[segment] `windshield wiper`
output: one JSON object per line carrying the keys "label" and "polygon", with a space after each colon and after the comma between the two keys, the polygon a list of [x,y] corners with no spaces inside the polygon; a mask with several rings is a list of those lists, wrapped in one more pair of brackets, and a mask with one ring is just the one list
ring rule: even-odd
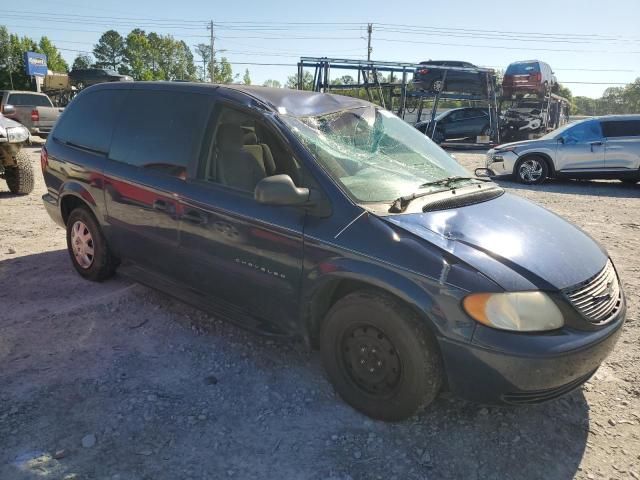
{"label": "windshield wiper", "polygon": [[392,206],[388,209],[389,213],[400,213],[404,212],[411,201],[418,198],[448,190],[451,184],[463,180],[477,180],[483,182],[488,182],[492,180],[477,177],[452,176],[424,183],[419,186],[419,188],[424,188],[430,186],[443,186],[447,188],[433,191],[419,192],[400,197],[393,201]]}
{"label": "windshield wiper", "polygon": [[448,186],[453,183],[457,181],[468,180],[476,180],[484,182],[492,181],[488,179],[476,177],[455,176],[451,176],[437,180],[427,182],[420,185],[419,188],[423,188],[436,185]]}

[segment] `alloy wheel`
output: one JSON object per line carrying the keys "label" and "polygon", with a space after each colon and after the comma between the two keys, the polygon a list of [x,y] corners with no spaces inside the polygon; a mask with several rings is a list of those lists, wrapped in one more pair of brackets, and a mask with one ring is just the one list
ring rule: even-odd
{"label": "alloy wheel", "polygon": [[443,87],[443,83],[442,80],[435,80],[432,85],[432,89],[437,92],[439,92],[441,91]]}
{"label": "alloy wheel", "polygon": [[540,179],[543,173],[543,166],[538,160],[534,159],[530,159],[523,161],[519,168],[519,175],[521,179],[528,183],[532,183]]}
{"label": "alloy wheel", "polygon": [[86,225],[81,221],[77,221],[72,225],[71,236],[71,244],[74,256],[76,261],[81,268],[86,269],[90,268],[93,263],[94,257],[94,243],[91,233]]}
{"label": "alloy wheel", "polygon": [[342,361],[346,369],[347,375],[354,384],[371,395],[382,396],[392,393],[398,385],[401,377],[401,362],[397,351],[387,336],[380,330],[372,326],[358,326],[347,332],[342,339],[341,346]]}

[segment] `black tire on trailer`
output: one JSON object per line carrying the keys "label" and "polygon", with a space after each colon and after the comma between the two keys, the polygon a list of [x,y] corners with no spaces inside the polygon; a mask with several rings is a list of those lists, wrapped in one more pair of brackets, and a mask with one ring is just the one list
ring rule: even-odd
{"label": "black tire on trailer", "polygon": [[370,417],[387,421],[399,421],[410,417],[433,402],[440,390],[443,379],[443,369],[437,341],[417,313],[396,298],[381,291],[367,289],[352,292],[335,303],[326,316],[320,332],[320,347],[323,364],[330,380],[339,395],[354,408]]}
{"label": "black tire on trailer", "polygon": [[5,178],[8,188],[12,193],[24,195],[32,192],[34,188],[34,171],[27,151],[22,150],[17,153],[16,158],[17,165],[15,166],[5,167]]}

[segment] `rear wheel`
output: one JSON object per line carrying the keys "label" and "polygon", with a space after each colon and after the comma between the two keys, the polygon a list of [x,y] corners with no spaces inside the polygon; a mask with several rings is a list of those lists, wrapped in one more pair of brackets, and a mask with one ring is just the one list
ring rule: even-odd
{"label": "rear wheel", "polygon": [[81,276],[91,281],[102,281],[110,277],[115,273],[117,262],[111,252],[99,226],[93,214],[85,207],[78,207],[72,211],[67,220],[67,246],[74,267]]}
{"label": "rear wheel", "polygon": [[526,184],[540,184],[548,177],[548,167],[546,162],[540,157],[528,157],[518,161],[514,172],[519,182]]}
{"label": "rear wheel", "polygon": [[339,300],[330,310],[322,327],[320,342],[322,360],[329,378],[339,395],[354,408],[373,418],[389,421],[397,421],[406,419],[431,403],[439,392],[442,382],[442,366],[436,340],[416,314],[401,302],[383,293],[372,290],[365,290],[352,293]]}
{"label": "rear wheel", "polygon": [[434,80],[431,85],[431,90],[434,92],[439,92],[443,90],[443,85],[444,87],[443,81],[440,79],[436,80]]}
{"label": "rear wheel", "polygon": [[17,166],[5,167],[5,180],[10,191],[15,194],[28,194],[32,192],[34,188],[34,173],[28,153],[22,150],[17,153],[16,158]]}

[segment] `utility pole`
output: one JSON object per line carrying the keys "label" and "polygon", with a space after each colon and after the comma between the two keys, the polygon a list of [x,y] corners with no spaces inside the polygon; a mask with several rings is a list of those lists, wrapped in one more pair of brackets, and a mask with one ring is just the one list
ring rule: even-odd
{"label": "utility pole", "polygon": [[215,40],[213,19],[211,20],[207,28],[210,30],[210,82],[214,84],[214,65],[215,57],[214,40]]}
{"label": "utility pole", "polygon": [[372,23],[369,23],[367,28],[368,38],[367,57],[367,61],[370,61],[371,57],[372,48],[371,45],[372,27]]}

